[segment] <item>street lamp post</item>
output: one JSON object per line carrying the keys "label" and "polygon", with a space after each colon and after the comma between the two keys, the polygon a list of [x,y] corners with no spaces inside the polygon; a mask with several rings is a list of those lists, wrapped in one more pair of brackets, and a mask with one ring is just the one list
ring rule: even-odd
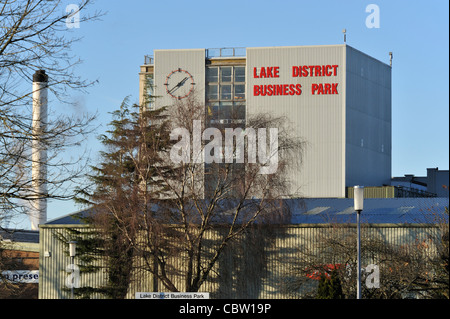
{"label": "street lamp post", "polygon": [[[69,254],[71,258],[72,267],[74,270],[74,261],[76,254],[76,246],[77,242],[75,241],[70,241],[69,244]],[[71,299],[74,299],[74,285],[72,282],[71,289]]]}
{"label": "street lamp post", "polygon": [[363,209],[364,193],[364,186],[354,186],[354,208],[357,214],[357,299],[361,299],[361,242],[360,221],[360,214]]}

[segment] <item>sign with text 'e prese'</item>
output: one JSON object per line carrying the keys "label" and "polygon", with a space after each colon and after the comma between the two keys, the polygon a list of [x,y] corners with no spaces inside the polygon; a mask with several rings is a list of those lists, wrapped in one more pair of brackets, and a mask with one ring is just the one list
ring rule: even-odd
{"label": "sign with text 'e prese'", "polygon": [[1,279],[7,280],[7,281],[15,283],[39,283],[39,270],[10,270],[8,271],[2,271],[1,275]]}

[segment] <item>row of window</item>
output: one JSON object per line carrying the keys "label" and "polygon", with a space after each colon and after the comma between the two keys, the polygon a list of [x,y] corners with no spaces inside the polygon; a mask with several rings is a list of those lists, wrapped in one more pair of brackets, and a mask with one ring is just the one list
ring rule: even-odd
{"label": "row of window", "polygon": [[240,82],[245,83],[245,66],[221,66],[219,67],[208,67],[206,70],[206,83],[221,83]]}
{"label": "row of window", "polygon": [[239,120],[245,120],[245,66],[218,66],[216,67],[207,67],[206,72],[206,98],[208,102],[207,112],[207,116],[211,123],[228,123],[228,121]]}
{"label": "row of window", "polygon": [[[221,124],[237,124],[245,122],[246,111],[245,108],[245,66],[220,66],[216,67],[207,67],[206,72],[206,98],[208,103],[206,112],[207,118],[211,124],[217,125],[221,128]],[[211,163],[213,164],[205,164],[205,196],[211,196],[219,183],[223,182],[226,166],[225,164]],[[233,163],[231,167],[228,167],[227,179],[231,181],[237,179],[241,179],[244,174],[242,164]],[[238,188],[233,188],[232,192],[229,196],[237,195]]]}
{"label": "row of window", "polygon": [[207,105],[207,118],[213,123],[223,123],[219,121],[225,119],[229,119],[240,120],[245,119],[246,112],[244,103],[234,102],[212,102]]}
{"label": "row of window", "polygon": [[221,66],[219,67],[208,67],[206,70],[206,97],[208,101],[241,101],[245,100],[245,66]]}
{"label": "row of window", "polygon": [[229,101],[241,101],[245,99],[245,84],[239,85],[215,85],[207,84],[207,100],[210,101],[214,100]]}

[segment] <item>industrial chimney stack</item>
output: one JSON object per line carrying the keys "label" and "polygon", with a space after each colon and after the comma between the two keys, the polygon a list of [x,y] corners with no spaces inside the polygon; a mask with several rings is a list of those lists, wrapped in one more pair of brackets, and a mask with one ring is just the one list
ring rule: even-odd
{"label": "industrial chimney stack", "polygon": [[32,189],[34,198],[31,202],[31,208],[30,217],[32,230],[39,230],[38,225],[46,222],[47,218],[47,202],[46,198],[47,192],[47,187],[46,183],[47,177],[47,153],[45,144],[43,141],[43,136],[47,122],[48,84],[48,75],[46,75],[44,70],[37,70],[33,76],[33,88],[32,132],[33,136],[32,143]]}

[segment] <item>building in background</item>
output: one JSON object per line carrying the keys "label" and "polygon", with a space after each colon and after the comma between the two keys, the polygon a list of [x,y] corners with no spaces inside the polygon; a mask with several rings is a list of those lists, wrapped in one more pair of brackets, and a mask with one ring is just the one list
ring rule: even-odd
{"label": "building in background", "polygon": [[6,229],[0,228],[0,299],[38,299],[39,272],[39,232],[32,230],[22,230]]}
{"label": "building in background", "polygon": [[449,170],[440,170],[437,168],[427,168],[427,191],[432,192],[430,193],[435,193],[437,197],[449,197],[448,186],[449,188]]}
{"label": "building in background", "polygon": [[250,115],[261,113],[286,117],[295,135],[303,139],[307,144],[301,169],[290,171],[294,183],[290,192],[300,197],[326,197],[341,198],[347,196],[347,188],[355,185],[374,186],[390,185],[391,171],[391,66],[369,56],[345,44],[337,45],[217,49],[154,50],[154,56],[148,57],[140,69],[140,93],[144,96],[146,80],[150,78],[154,86],[154,94],[159,97],[154,106],[172,105],[175,100],[181,100],[196,92],[198,101],[206,105],[205,116],[211,125],[221,124],[226,125],[236,121],[244,121]]}
{"label": "building in background", "polygon": [[437,168],[427,168],[427,176],[416,176],[412,174],[406,174],[402,177],[393,177],[391,181],[391,185],[406,192],[410,192],[412,196],[417,197],[449,197],[449,170],[440,170]]}
{"label": "building in background", "polygon": [[[265,230],[252,236],[243,236],[247,239],[230,242],[214,267],[213,276],[202,285],[201,292],[210,292],[210,298],[252,299],[261,298],[301,298],[305,293],[317,290],[315,286],[304,286],[294,291],[286,292],[281,284],[292,276],[291,270],[298,268],[302,260],[302,252],[313,253],[324,236],[335,234],[337,241],[356,235],[356,216],[351,198],[311,198],[287,200],[283,202],[291,208],[291,219],[284,225],[274,225],[269,232]],[[430,236],[441,236],[439,224],[443,222],[448,224],[448,198],[435,198],[374,198],[365,200],[361,220],[363,224],[363,238],[373,240],[396,248],[411,245],[415,247],[423,241],[430,245],[430,253],[440,241],[430,240]],[[87,233],[85,238],[92,236],[90,225],[83,223],[84,218],[95,212],[88,209],[50,220],[40,226],[40,264],[39,299],[70,299],[70,291],[67,287],[68,280],[73,275],[66,269],[72,262],[68,253],[68,243],[58,239],[62,233],[66,237]],[[126,298],[134,299],[137,292],[168,292],[159,280],[155,289],[153,278],[148,272],[143,273],[136,267]],[[98,288],[106,284],[105,267],[96,272],[89,271],[90,267],[84,267],[86,271],[82,271],[80,266],[79,288]],[[183,291],[184,278],[182,274],[187,264],[180,256],[167,261],[176,269],[182,270],[173,277],[179,289]],[[376,254],[367,259],[363,259],[363,266],[378,262]],[[95,260],[92,264],[84,263],[84,266],[102,266],[101,262]],[[217,233],[210,228],[210,240],[214,240]],[[75,263],[83,263],[81,257],[76,256]],[[105,298],[100,294],[95,294],[91,298]],[[337,261],[329,259],[327,263],[333,264]],[[345,255],[343,260],[348,260],[349,256]]]}
{"label": "building in background", "polygon": [[[286,200],[285,205],[291,205],[291,221],[277,229],[273,241],[255,252],[248,248],[255,246],[244,242],[245,246],[232,248],[223,255],[215,267],[216,276],[201,288],[211,293],[211,298],[282,298],[299,297],[304,292],[296,291],[294,295],[283,292],[278,284],[287,278],[292,265],[281,262],[282,258],[292,258],[295,264],[299,259],[298,248],[313,249],[315,240],[325,233],[331,233],[332,223],[339,223],[346,235],[355,233],[355,215],[351,187],[357,184],[364,185],[366,192],[362,222],[368,224],[366,235],[399,246],[414,243],[437,228],[436,214],[446,216],[448,226],[448,192],[442,196],[436,191],[440,183],[448,182],[448,174],[434,169],[428,169],[427,178],[391,178],[391,67],[347,45],[311,46],[233,49],[155,50],[154,56],[146,56],[144,65],[140,66],[140,103],[144,106],[148,80],[154,85],[151,93],[160,97],[152,107],[172,104],[193,94],[205,105],[205,120],[212,125],[225,125],[246,120],[248,116],[260,112],[283,116],[290,120],[295,133],[309,144],[304,157],[304,164],[301,170],[292,172],[300,192],[298,198]],[[69,275],[66,270],[71,261],[67,252],[68,244],[56,239],[56,235],[68,233],[70,229],[82,232],[89,228],[80,221],[94,211],[88,209],[48,221],[40,227],[40,271],[39,298],[69,298],[70,294],[66,286]],[[127,298],[134,298],[136,292],[155,291],[152,278],[136,276]],[[105,283],[104,273],[80,273],[80,287],[99,287]],[[176,261],[175,267],[186,267],[181,261]],[[162,284],[158,283],[157,291],[164,291]],[[255,260],[263,260],[262,264],[254,265]],[[249,268],[248,257],[253,261]]]}

